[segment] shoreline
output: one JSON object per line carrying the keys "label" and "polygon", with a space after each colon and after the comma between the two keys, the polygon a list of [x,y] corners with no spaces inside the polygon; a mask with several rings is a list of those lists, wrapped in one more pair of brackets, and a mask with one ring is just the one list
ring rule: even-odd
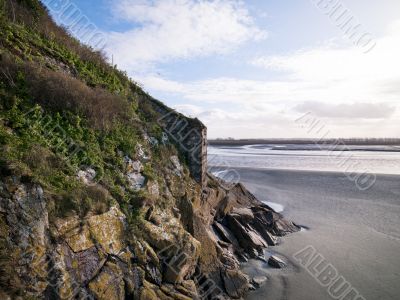
{"label": "shoreline", "polygon": [[400,255],[398,251],[400,247],[400,196],[399,175],[378,175],[376,184],[367,191],[359,191],[352,182],[345,180],[345,174],[336,172],[287,170],[268,170],[249,168],[237,168],[243,183],[261,202],[274,202],[284,206],[284,211],[280,213],[286,218],[307,229],[284,237],[279,245],[266,248],[267,260],[270,253],[275,254],[287,261],[287,268],[280,270],[272,269],[260,261],[250,261],[241,266],[244,271],[253,275],[269,277],[267,282],[259,289],[250,293],[245,299],[293,300],[332,299],[326,289],[302,266],[292,257],[295,253],[310,245],[337,269],[338,273],[348,280],[357,291],[368,300],[392,300],[400,293],[398,285],[400,265]]}
{"label": "shoreline", "polygon": [[365,172],[361,173],[361,172],[356,173],[350,172],[333,171],[327,170],[305,170],[277,168],[254,167],[241,167],[225,165],[210,165],[209,163],[208,167],[210,172],[211,171],[212,173],[212,168],[224,169],[226,169],[222,172],[226,172],[225,170],[234,170],[243,171],[253,171],[251,170],[260,171],[282,172],[299,173],[297,174],[304,173],[317,173],[324,174],[326,173],[334,175],[359,174],[374,174],[376,175],[389,177],[398,176],[400,177],[400,170],[399,173],[391,173],[369,172]]}
{"label": "shoreline", "polygon": [[377,139],[369,141],[353,139],[348,139],[339,138],[335,139],[327,139],[323,140],[319,139],[239,139],[235,140],[223,139],[220,140],[216,139],[208,139],[208,144],[211,146],[235,146],[258,145],[283,145],[287,144],[296,145],[336,145],[341,144],[344,146],[400,146],[400,139],[396,138],[390,139]]}

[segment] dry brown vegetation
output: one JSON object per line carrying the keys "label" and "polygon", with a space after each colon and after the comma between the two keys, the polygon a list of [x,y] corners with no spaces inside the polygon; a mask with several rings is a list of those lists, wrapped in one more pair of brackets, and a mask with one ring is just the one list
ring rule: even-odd
{"label": "dry brown vegetation", "polygon": [[27,91],[34,102],[38,103],[44,107],[59,112],[70,111],[82,115],[88,119],[92,127],[99,129],[108,129],[116,117],[120,120],[128,119],[130,109],[128,101],[122,97],[111,93],[104,89],[99,87],[91,88],[81,81],[73,77],[66,73],[57,72],[44,67],[38,67],[38,65],[33,63],[22,63],[18,64],[4,54],[0,61],[1,71],[0,76],[7,80],[12,86],[17,79],[19,73],[30,75],[24,78],[27,85]]}
{"label": "dry brown vegetation", "polygon": [[108,70],[113,68],[108,64],[102,51],[96,51],[92,48],[79,42],[78,40],[71,36],[67,29],[57,25],[52,19],[46,8],[37,0],[5,0],[4,5],[4,10],[8,18],[15,23],[23,24],[26,26],[36,30],[42,34],[46,39],[53,40],[58,43],[63,45],[71,51],[75,53],[83,60],[92,62]]}

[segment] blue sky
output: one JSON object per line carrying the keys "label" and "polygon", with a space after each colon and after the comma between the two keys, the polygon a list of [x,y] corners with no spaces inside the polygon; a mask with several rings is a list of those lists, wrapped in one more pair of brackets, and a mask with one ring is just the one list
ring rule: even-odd
{"label": "blue sky", "polygon": [[76,22],[71,32],[86,43],[91,32],[105,40],[104,49],[110,58],[155,97],[182,112],[200,118],[208,127],[210,137],[261,138],[320,137],[321,133],[309,130],[295,121],[307,114],[324,126],[330,137],[381,137],[400,136],[400,114],[397,110],[400,94],[400,0],[337,0],[238,1],[234,0],[85,0],[44,0],[56,21],[65,26],[83,19],[93,24],[87,36],[77,30],[84,22]]}

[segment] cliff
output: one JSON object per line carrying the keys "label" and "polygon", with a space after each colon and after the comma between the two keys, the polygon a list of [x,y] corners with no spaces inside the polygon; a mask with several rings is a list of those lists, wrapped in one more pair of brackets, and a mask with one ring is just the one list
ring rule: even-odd
{"label": "cliff", "polygon": [[123,73],[107,63],[101,54],[81,44],[53,22],[38,0],[0,0],[0,287],[0,299],[239,299],[251,288],[250,279],[240,271],[240,261],[263,257],[263,249],[278,242],[276,238],[299,228],[259,201],[239,183],[228,189],[224,183],[207,173],[206,154],[206,129],[200,121],[178,114],[147,94]]}

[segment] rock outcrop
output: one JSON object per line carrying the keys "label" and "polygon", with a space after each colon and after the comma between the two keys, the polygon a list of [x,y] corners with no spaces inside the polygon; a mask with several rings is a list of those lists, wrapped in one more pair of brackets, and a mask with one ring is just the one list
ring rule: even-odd
{"label": "rock outcrop", "polygon": [[0,128],[0,299],[72,299],[115,300],[136,299],[140,300],[241,299],[251,287],[261,285],[264,279],[251,279],[240,270],[240,263],[249,259],[264,259],[264,248],[278,244],[280,237],[300,229],[258,200],[241,184],[229,185],[207,173],[207,129],[199,120],[185,117],[152,98],[122,72],[109,65],[100,54],[81,44],[53,22],[39,0],[8,0],[0,3]]}
{"label": "rock outcrop", "polygon": [[[261,203],[239,183],[229,192],[220,187],[204,189],[203,196],[194,200],[192,211],[176,208],[169,213],[154,207],[149,209],[145,219],[140,226],[139,236],[133,235],[127,227],[126,217],[117,205],[100,215],[89,215],[83,219],[74,215],[49,222],[46,207],[46,196],[40,186],[21,182],[21,177],[3,177],[0,185],[1,197],[1,239],[13,253],[6,265],[15,268],[10,281],[17,280],[18,284],[28,289],[26,295],[37,296],[55,295],[61,299],[69,299],[73,297],[93,297],[89,299],[125,299],[130,296],[136,299],[201,299],[222,297],[235,299],[243,296],[251,286],[250,278],[240,271],[240,262],[252,258],[264,259],[263,248],[276,244],[277,237],[298,230],[297,226],[285,220],[270,208]],[[282,267],[280,260],[269,259],[269,263],[275,267]],[[218,184],[218,180],[210,175],[208,181]]]}
{"label": "rock outcrop", "polygon": [[207,245],[201,253],[199,261],[199,268],[222,287],[225,293],[232,298],[239,298],[249,290],[251,280],[239,270],[240,262],[251,258],[265,260],[263,249],[277,244],[278,238],[292,232],[298,231],[299,227],[293,223],[284,219],[281,215],[268,206],[259,201],[240,183],[229,190],[225,190],[219,179],[209,174],[208,180],[210,187],[204,189],[202,199],[196,208],[197,216],[201,221],[196,225],[200,227],[194,235],[203,245]]}
{"label": "rock outcrop", "polygon": [[207,130],[203,123],[196,118],[195,119],[189,118],[171,109],[156,99],[151,98],[147,98],[156,112],[158,113],[157,123],[163,128],[170,138],[179,148],[181,152],[185,154],[189,162],[190,171],[194,179],[203,186],[205,186],[207,177]]}

